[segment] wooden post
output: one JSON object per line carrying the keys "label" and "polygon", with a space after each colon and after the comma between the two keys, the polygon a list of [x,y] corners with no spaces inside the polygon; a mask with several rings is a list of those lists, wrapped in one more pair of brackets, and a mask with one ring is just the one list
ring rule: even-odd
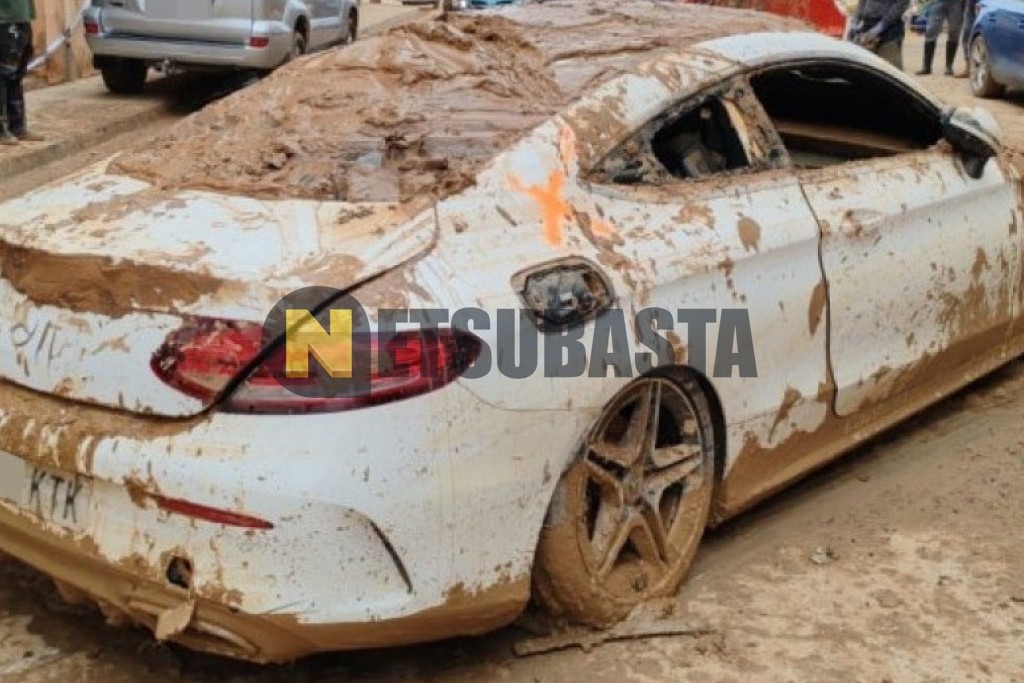
{"label": "wooden post", "polygon": [[37,18],[33,25],[35,54],[41,54],[46,47],[62,37],[64,31],[70,23],[76,22],[71,38],[64,47],[56,52],[48,63],[41,68],[40,74],[52,85],[92,74],[91,55],[85,42],[83,28],[76,18],[81,7],[81,0],[36,0]]}

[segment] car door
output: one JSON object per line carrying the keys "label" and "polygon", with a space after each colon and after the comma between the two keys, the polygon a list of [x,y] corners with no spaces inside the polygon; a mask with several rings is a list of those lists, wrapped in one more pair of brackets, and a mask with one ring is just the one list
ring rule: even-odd
{"label": "car door", "polygon": [[[603,160],[592,180],[593,212],[628,236],[629,261],[647,265],[655,275],[641,301],[648,307],[664,309],[677,318],[673,342],[677,361],[702,371],[714,388],[727,418],[726,484],[720,492],[723,507],[737,506],[777,480],[800,472],[800,449],[791,449],[783,457],[755,458],[758,475],[731,486],[729,470],[754,443],[769,453],[798,433],[816,433],[827,418],[830,402],[822,273],[818,256],[818,225],[793,174],[775,167],[765,125],[748,88],[727,84],[703,93],[655,119]],[[734,367],[722,361],[742,340],[730,337],[735,320],[749,321],[753,365]],[[682,320],[705,318],[706,326]]]}
{"label": "car door", "polygon": [[821,229],[821,260],[828,285],[831,369],[836,383],[835,412],[844,418],[876,405],[931,388],[945,393],[998,355],[1019,309],[1021,247],[1015,196],[998,164],[991,160],[980,178],[969,177],[957,155],[942,143],[941,115],[930,102],[888,76],[860,65],[839,63],[790,65],[760,73],[751,83],[778,131]]}

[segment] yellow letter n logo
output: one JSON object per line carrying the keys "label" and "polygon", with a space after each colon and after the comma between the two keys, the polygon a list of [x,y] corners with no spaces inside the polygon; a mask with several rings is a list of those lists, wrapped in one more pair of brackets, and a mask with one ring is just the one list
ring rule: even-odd
{"label": "yellow letter n logo", "polygon": [[309,377],[309,356],[312,355],[332,379],[351,379],[353,375],[353,349],[352,345],[353,311],[345,309],[330,311],[330,331],[325,330],[308,310],[287,309],[286,314],[286,377],[293,379],[304,379]]}

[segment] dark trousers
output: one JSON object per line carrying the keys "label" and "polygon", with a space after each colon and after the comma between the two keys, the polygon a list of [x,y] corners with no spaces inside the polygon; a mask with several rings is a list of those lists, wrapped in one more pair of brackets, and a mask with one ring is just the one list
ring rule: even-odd
{"label": "dark trousers", "polygon": [[27,129],[23,81],[32,53],[32,33],[31,24],[0,24],[0,131],[4,128],[16,135],[25,133]]}
{"label": "dark trousers", "polygon": [[965,0],[964,14],[962,34],[962,45],[965,56],[969,59],[969,53],[972,30],[976,19],[977,9],[977,0]]}

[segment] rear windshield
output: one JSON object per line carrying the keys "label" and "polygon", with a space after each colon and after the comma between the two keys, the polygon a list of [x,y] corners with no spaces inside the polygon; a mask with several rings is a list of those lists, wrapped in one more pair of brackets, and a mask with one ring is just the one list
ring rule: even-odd
{"label": "rear windshield", "polygon": [[484,21],[454,16],[448,21],[418,22],[348,47],[313,55],[283,67],[262,81],[209,106],[174,127],[169,133],[117,159],[111,169],[167,186],[200,188],[265,197],[288,197],[359,202],[405,201],[424,195],[447,195],[469,185],[481,166],[523,132],[541,123],[564,104],[566,98],[554,81],[542,55],[518,36],[521,27],[497,17]]}

